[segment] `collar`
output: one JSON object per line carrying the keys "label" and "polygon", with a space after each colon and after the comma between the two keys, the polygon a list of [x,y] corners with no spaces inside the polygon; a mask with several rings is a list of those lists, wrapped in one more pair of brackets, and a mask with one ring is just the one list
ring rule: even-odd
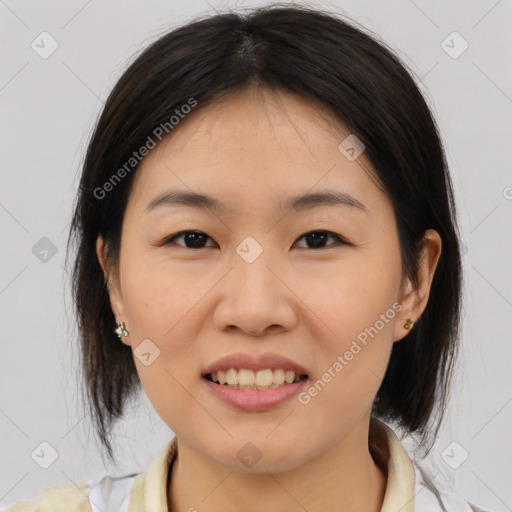
{"label": "collar", "polygon": [[[410,458],[392,429],[379,420],[372,418],[370,423],[369,440],[369,450],[376,463],[387,473],[387,484],[381,512],[414,512],[415,473]],[[167,512],[167,482],[169,470],[177,455],[177,439],[175,436],[159,453],[144,472],[138,475],[135,480],[131,491],[128,508],[128,512]]]}

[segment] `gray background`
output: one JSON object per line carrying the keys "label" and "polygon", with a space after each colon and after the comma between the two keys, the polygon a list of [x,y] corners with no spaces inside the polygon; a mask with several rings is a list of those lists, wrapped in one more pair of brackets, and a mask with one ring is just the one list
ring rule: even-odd
{"label": "gray background", "polygon": [[[88,421],[77,400],[75,330],[64,262],[65,243],[78,171],[93,123],[109,91],[135,53],[168,29],[201,14],[231,8],[257,5],[253,2],[226,2],[211,0],[123,2],[83,0],[45,2],[0,0],[0,53],[1,168],[0,211],[1,233],[0,298],[2,351],[0,361],[0,505],[6,506],[56,484],[84,481],[94,477],[142,470],[173,434],[143,397],[116,431],[122,468],[104,467]],[[512,112],[511,41],[512,2],[508,0],[457,1],[389,0],[385,2],[355,0],[338,2],[309,2],[347,15],[382,37],[414,71],[439,123],[455,187],[465,250],[464,259],[466,304],[463,331],[463,350],[446,424],[430,456],[435,484],[447,479],[465,496],[495,511],[512,510],[512,444],[510,437],[512,414],[511,358],[512,262],[512,176],[510,170],[511,116]],[[48,50],[51,41],[37,36],[46,30],[58,44],[57,50],[45,60],[31,47],[32,41]],[[55,448],[59,456],[48,469],[41,468],[51,453],[39,444],[46,441]],[[461,52],[463,41],[449,35],[455,30],[470,45],[457,59],[450,56]],[[468,458],[456,469],[452,467],[468,453]]]}

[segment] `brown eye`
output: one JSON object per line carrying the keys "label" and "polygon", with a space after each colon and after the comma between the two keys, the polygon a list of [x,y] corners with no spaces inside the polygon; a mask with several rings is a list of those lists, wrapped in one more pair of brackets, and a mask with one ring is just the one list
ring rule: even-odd
{"label": "brown eye", "polygon": [[[206,244],[208,240],[214,240],[203,232],[190,230],[177,233],[165,239],[160,245],[164,246],[174,244],[181,246],[187,249],[200,249],[208,247],[215,247],[213,243],[209,245]],[[340,236],[332,232],[323,230],[317,230],[303,234],[298,240],[304,239],[306,246],[298,248],[317,249],[328,248],[340,244],[351,245]],[[334,243],[327,244],[329,238],[333,239]],[[182,243],[176,241],[182,239]],[[296,240],[294,247],[298,242]]]}
{"label": "brown eye", "polygon": [[183,244],[179,243],[176,245],[183,245],[187,248],[192,249],[200,249],[206,247],[210,247],[214,245],[207,246],[205,244],[208,239],[212,240],[209,236],[202,232],[198,231],[183,231],[166,239],[162,245],[167,245],[171,243],[175,243],[175,239],[176,240],[183,238]]}
{"label": "brown eye", "polygon": [[[304,239],[307,244],[313,247],[305,247],[308,248],[317,249],[327,247],[329,247],[338,243],[347,244],[345,240],[338,235],[329,231],[321,230],[309,232],[301,236],[298,240]],[[329,244],[326,246],[325,244],[329,237],[333,238],[336,242],[333,244]]]}

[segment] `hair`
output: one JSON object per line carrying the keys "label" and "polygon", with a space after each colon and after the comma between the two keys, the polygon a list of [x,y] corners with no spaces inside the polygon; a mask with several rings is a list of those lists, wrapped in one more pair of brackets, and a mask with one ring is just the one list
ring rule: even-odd
{"label": "hair", "polygon": [[[365,156],[394,207],[403,273],[418,285],[418,269],[422,239],[427,228],[437,230],[442,240],[442,250],[425,310],[405,339],[393,345],[388,367],[372,407],[372,417],[391,422],[409,434],[419,436],[419,446],[431,449],[446,409],[455,360],[458,350],[462,271],[454,195],[440,136],[433,116],[415,82],[413,75],[386,44],[338,15],[312,7],[274,4],[243,12],[227,12],[199,18],[170,31],[151,43],[128,67],[113,88],[96,123],[86,151],[68,239],[66,262],[74,240],[76,249],[71,285],[78,323],[83,385],[82,389],[91,410],[95,431],[111,461],[115,461],[111,440],[113,423],[122,416],[129,398],[135,397],[141,386],[130,347],[120,342],[113,330],[116,321],[110,305],[107,282],[96,255],[97,235],[104,236],[108,268],[118,267],[122,221],[137,165],[129,172],[119,173],[158,126],[168,126],[172,116],[193,98],[197,103],[195,111],[250,86],[295,93],[308,101],[317,101],[365,145]],[[109,194],[97,192],[117,173],[120,178]]]}

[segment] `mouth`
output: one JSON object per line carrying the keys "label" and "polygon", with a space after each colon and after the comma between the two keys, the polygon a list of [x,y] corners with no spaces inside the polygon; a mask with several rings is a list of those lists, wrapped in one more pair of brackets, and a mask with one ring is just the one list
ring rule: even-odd
{"label": "mouth", "polygon": [[308,375],[280,368],[274,369],[269,368],[257,370],[230,368],[226,370],[220,370],[203,374],[201,380],[204,384],[206,390],[219,400],[238,411],[251,412],[259,412],[270,411],[288,402],[304,388],[309,381]]}
{"label": "mouth", "polygon": [[310,377],[306,374],[299,374],[294,371],[281,368],[272,368],[262,369],[255,371],[251,369],[239,368],[231,368],[226,371],[217,371],[210,373],[203,374],[202,378],[208,381],[223,387],[235,390],[265,390],[285,387],[308,379]]}

